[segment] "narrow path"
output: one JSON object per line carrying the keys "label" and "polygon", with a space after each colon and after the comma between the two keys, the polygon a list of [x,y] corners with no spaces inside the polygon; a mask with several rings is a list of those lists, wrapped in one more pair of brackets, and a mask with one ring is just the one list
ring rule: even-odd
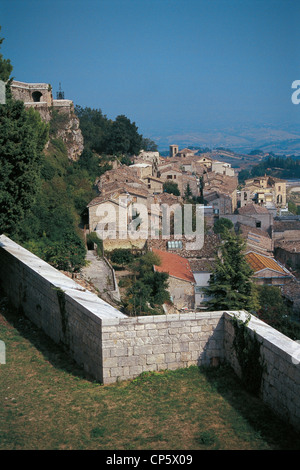
{"label": "narrow path", "polygon": [[104,260],[98,257],[94,251],[87,251],[86,260],[88,261],[88,265],[81,270],[82,275],[86,280],[91,282],[98,291],[101,296],[108,297],[107,292],[113,290],[114,284],[111,271]]}

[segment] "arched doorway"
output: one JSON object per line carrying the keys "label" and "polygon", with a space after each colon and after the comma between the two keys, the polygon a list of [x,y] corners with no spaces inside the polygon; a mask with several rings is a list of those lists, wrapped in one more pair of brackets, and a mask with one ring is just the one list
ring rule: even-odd
{"label": "arched doorway", "polygon": [[35,102],[39,102],[41,101],[42,93],[38,91],[34,91],[32,94],[33,101]]}

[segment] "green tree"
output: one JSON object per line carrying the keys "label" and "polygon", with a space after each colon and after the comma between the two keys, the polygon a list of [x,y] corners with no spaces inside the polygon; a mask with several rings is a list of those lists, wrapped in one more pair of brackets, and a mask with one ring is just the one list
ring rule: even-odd
{"label": "green tree", "polygon": [[237,310],[244,309],[251,312],[257,310],[258,306],[257,293],[252,278],[252,270],[247,262],[243,252],[245,245],[241,237],[227,231],[227,236],[220,248],[220,252],[216,257],[216,265],[209,281],[209,285],[205,290],[206,294],[211,298],[205,303],[209,309],[218,310],[226,309]]}
{"label": "green tree", "polygon": [[80,127],[84,140],[85,150],[90,150],[99,154],[107,154],[107,143],[109,139],[109,135],[112,122],[102,113],[101,109],[92,109],[88,107],[83,108],[83,107],[77,105],[75,108],[75,112],[78,117],[80,121]]}
{"label": "green tree", "polygon": [[142,142],[141,145],[143,150],[148,151],[157,151],[158,149],[157,144],[152,140],[148,138],[142,138]]}
{"label": "green tree", "polygon": [[225,238],[228,231],[233,229],[233,224],[231,220],[224,218],[219,218],[214,224],[214,225],[213,229],[216,234],[220,234],[223,239],[224,236]]}
{"label": "green tree", "polygon": [[166,181],[163,185],[163,189],[165,193],[166,192],[170,194],[172,194],[176,196],[180,196],[180,191],[178,187],[178,184],[175,182],[170,181]]}
{"label": "green tree", "polygon": [[82,266],[83,262],[85,258],[86,250],[84,244],[82,240],[76,232],[71,228],[71,230],[66,230],[61,236],[60,240],[52,243],[47,243],[43,251],[43,257],[48,263],[52,265],[59,270],[63,270],[71,272],[75,272],[79,271]]}
{"label": "green tree", "polygon": [[87,204],[95,195],[88,172],[75,163],[69,161],[66,146],[60,139],[52,138],[45,154],[42,159],[41,180],[33,205],[14,236],[17,242],[57,268],[74,272],[84,265],[86,252],[81,233],[78,227],[81,222],[83,213]]}
{"label": "green tree", "polygon": [[124,249],[120,248],[112,251],[110,255],[110,259],[112,262],[122,266],[128,265],[133,262],[134,257],[130,250],[128,249]]}
{"label": "green tree", "polygon": [[[7,82],[10,78],[13,68],[13,67],[9,59],[4,59],[2,54],[0,54],[0,80]],[[3,42],[4,40],[5,39],[0,37],[0,48],[2,44]],[[0,32],[1,30],[1,25],[0,27]]]}
{"label": "green tree", "polygon": [[123,306],[125,313],[132,316],[137,315],[158,314],[163,313],[162,308],[163,303],[171,299],[167,290],[168,284],[168,274],[154,271],[153,266],[160,264],[160,259],[150,251],[144,255],[135,259],[131,264],[130,267],[133,273],[133,281],[127,290],[124,298],[123,299]]}
{"label": "green tree", "polygon": [[193,196],[190,186],[190,185],[188,182],[185,190],[184,195],[184,196],[187,201],[191,200]]}
{"label": "green tree", "polygon": [[42,158],[42,151],[47,141],[47,125],[43,123],[38,113],[33,110],[26,111],[24,104],[20,101],[16,101],[8,96],[5,105],[0,105],[0,172],[1,176],[0,187],[0,231],[11,235],[16,229],[18,224],[22,222],[35,201],[40,182],[40,174]]}
{"label": "green tree", "polygon": [[299,323],[292,320],[292,317],[294,313],[291,307],[287,303],[280,290],[279,287],[275,286],[264,285],[262,286],[257,286],[258,295],[260,307],[257,313],[257,315],[260,319],[287,336],[294,340],[300,340],[300,327]]}
{"label": "green tree", "polygon": [[[6,82],[6,103],[0,105],[0,172],[1,176],[0,185],[0,233],[5,233],[10,236],[16,232],[18,226],[25,218],[33,204],[40,184],[40,174],[43,150],[48,139],[48,126],[41,119],[39,114],[32,109],[26,111],[23,102],[13,100],[10,88],[10,75],[12,71],[12,66],[9,59],[4,59],[0,53],[0,79]],[[4,39],[0,38],[0,46]]]}
{"label": "green tree", "polygon": [[113,154],[115,153],[121,155],[121,154],[130,155],[138,154],[142,147],[142,136],[138,133],[138,129],[136,125],[129,120],[126,116],[120,114],[116,119],[111,125],[107,145],[107,149],[108,153]]}

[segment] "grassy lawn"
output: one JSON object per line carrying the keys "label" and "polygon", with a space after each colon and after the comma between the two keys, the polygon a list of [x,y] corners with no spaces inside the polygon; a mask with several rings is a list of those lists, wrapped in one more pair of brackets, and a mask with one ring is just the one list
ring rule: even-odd
{"label": "grassy lawn", "polygon": [[246,392],[230,369],[223,367],[208,370],[195,367],[173,371],[143,374],[135,380],[104,386],[91,380],[50,340],[28,320],[15,316],[2,301],[0,320],[0,339],[6,343],[6,364],[0,364],[0,450],[94,450],[243,450],[300,449],[300,435],[273,415],[260,401]]}

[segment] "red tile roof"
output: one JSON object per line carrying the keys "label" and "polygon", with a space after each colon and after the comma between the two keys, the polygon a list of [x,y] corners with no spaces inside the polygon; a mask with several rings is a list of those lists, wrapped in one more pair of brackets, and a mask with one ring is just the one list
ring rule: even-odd
{"label": "red tile roof", "polygon": [[195,283],[194,275],[193,274],[188,260],[176,254],[160,250],[153,248],[153,253],[159,257],[161,261],[160,266],[155,266],[155,270],[159,272],[165,272],[174,277],[190,282]]}
{"label": "red tile roof", "polygon": [[270,269],[275,271],[283,275],[289,275],[288,271],[284,270],[282,266],[274,259],[255,252],[249,252],[245,254],[246,260],[247,260],[254,272],[256,272],[260,271],[264,269]]}

